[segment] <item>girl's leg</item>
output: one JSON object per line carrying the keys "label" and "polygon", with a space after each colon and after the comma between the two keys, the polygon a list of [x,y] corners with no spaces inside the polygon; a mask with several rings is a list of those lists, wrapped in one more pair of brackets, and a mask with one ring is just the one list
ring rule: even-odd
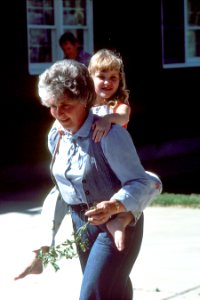
{"label": "girl's leg", "polygon": [[119,251],[121,251],[124,249],[125,233],[126,235],[125,230],[128,224],[130,224],[133,219],[133,216],[131,212],[122,212],[124,213],[117,214],[115,218],[112,219],[106,223],[106,226],[108,230],[113,237],[116,246]]}

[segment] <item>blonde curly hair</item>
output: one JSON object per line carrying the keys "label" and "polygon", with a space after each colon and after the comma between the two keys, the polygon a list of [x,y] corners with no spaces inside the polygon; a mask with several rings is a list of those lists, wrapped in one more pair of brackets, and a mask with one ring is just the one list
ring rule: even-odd
{"label": "blonde curly hair", "polygon": [[119,76],[120,80],[118,89],[113,97],[113,99],[109,99],[108,104],[109,105],[113,108],[117,105],[119,101],[126,104],[129,104],[128,97],[129,99],[129,90],[127,90],[126,83],[123,61],[119,53],[113,51],[108,49],[100,49],[91,57],[88,68],[90,74],[91,76],[96,73],[94,72],[101,71],[106,71],[115,70],[119,72]]}

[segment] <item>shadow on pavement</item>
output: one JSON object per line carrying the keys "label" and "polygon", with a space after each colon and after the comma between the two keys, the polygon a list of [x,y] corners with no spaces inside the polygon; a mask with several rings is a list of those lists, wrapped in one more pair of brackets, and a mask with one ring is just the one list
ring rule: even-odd
{"label": "shadow on pavement", "polygon": [[13,212],[18,212],[28,214],[36,214],[40,213],[41,207],[46,196],[48,192],[48,190],[44,189],[40,190],[36,190],[12,192],[4,194],[0,194],[0,214],[3,214]]}

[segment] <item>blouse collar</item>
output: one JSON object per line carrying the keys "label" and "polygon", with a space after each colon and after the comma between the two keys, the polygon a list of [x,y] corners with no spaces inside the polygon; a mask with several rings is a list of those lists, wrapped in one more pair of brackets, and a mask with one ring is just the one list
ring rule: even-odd
{"label": "blouse collar", "polygon": [[88,136],[90,136],[89,135],[92,125],[94,117],[93,113],[90,111],[87,118],[81,127],[77,132],[73,134],[66,129],[61,126],[60,127],[59,131],[60,129],[63,133],[65,135],[69,138],[77,139],[80,138],[84,138]]}

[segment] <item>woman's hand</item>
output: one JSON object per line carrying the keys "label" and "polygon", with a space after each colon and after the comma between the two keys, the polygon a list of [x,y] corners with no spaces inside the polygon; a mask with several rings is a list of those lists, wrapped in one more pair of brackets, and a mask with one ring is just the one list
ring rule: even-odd
{"label": "woman's hand", "polygon": [[27,276],[27,275],[34,274],[39,274],[43,272],[43,268],[42,261],[40,259],[34,258],[32,262],[18,275],[13,279],[16,280],[21,279],[23,278]]}
{"label": "woman's hand", "polygon": [[125,211],[125,208],[122,203],[116,200],[111,200],[113,201],[103,201],[97,204],[96,207],[92,208],[85,212],[85,216],[89,217],[88,218],[88,222],[94,225],[98,225],[106,223],[110,218],[112,215]]}
{"label": "woman's hand", "polygon": [[[41,260],[38,258],[37,257],[40,250],[34,250],[33,253],[33,257],[30,263],[20,274],[15,277],[14,276],[14,280],[22,279],[28,275],[33,274],[41,274],[43,271],[43,265],[42,260]],[[47,252],[49,248],[49,247],[44,246],[46,247],[42,247],[41,249],[43,252]]]}

